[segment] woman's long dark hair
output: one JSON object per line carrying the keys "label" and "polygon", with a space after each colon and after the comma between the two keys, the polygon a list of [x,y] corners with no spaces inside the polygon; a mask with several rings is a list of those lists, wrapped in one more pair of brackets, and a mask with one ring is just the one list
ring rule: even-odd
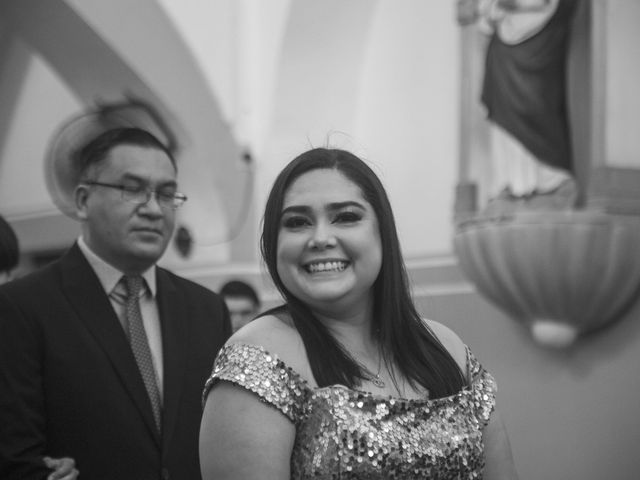
{"label": "woman's long dark hair", "polygon": [[302,338],[314,377],[320,387],[341,383],[351,388],[357,387],[365,376],[361,366],[348,354],[306,305],[289,292],[278,275],[277,266],[277,247],[284,197],[290,185],[303,174],[315,169],[333,169],[339,171],[360,188],[364,197],[377,215],[382,247],[382,266],[374,285],[374,300],[373,333],[381,347],[385,363],[394,362],[400,372],[414,388],[419,385],[429,390],[432,399],[455,394],[465,383],[463,375],[455,361],[421,319],[412,300],[391,206],[383,185],[373,171],[361,159],[349,152],[338,149],[315,148],[300,155],[290,162],[276,178],[266,203],[261,240],[261,252],[272,279],[286,301],[285,306]]}

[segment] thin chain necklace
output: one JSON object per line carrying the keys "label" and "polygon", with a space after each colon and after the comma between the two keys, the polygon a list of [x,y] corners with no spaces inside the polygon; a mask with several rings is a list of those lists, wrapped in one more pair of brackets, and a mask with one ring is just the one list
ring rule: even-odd
{"label": "thin chain necklace", "polygon": [[381,389],[384,389],[386,385],[384,381],[380,377],[381,368],[382,364],[382,357],[383,356],[379,355],[378,369],[375,375],[368,369],[364,367],[365,378],[377,387]]}

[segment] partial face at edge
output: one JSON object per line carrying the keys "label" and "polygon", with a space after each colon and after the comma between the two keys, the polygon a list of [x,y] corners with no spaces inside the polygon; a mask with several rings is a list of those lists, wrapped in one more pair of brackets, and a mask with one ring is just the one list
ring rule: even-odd
{"label": "partial face at edge", "polygon": [[224,300],[229,311],[232,327],[232,331],[235,332],[250,322],[258,312],[258,306],[248,297],[237,295],[225,295]]}

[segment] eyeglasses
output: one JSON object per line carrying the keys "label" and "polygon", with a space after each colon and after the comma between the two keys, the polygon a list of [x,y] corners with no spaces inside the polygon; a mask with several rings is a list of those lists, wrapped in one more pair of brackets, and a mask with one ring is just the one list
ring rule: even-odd
{"label": "eyeglasses", "polygon": [[112,184],[94,181],[87,181],[83,184],[110,188],[120,190],[122,199],[129,202],[137,204],[147,204],[151,198],[152,194],[155,195],[156,200],[161,207],[175,209],[179,208],[187,199],[187,195],[171,191],[165,191],[146,188],[139,186],[129,186],[117,184]]}

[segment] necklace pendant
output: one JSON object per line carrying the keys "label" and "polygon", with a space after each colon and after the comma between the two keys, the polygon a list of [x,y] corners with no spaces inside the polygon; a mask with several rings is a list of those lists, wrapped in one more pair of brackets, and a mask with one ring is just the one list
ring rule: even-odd
{"label": "necklace pendant", "polygon": [[372,383],[377,387],[383,389],[381,388],[385,388],[385,382],[378,376],[380,375],[376,375],[376,376],[370,379],[371,383]]}

